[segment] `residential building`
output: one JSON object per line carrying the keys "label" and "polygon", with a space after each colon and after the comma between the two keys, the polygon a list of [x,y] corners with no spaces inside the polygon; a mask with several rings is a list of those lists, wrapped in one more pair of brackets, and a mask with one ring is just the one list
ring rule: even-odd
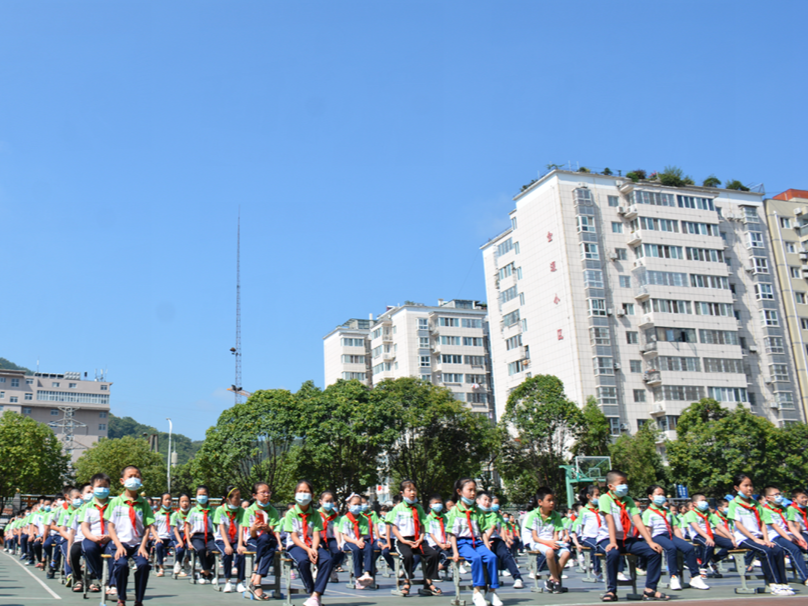
{"label": "residential building", "polygon": [[474,412],[488,416],[493,420],[495,411],[492,394],[488,332],[487,307],[483,302],[467,300],[438,301],[438,306],[431,307],[415,302],[389,308],[375,319],[366,320],[352,319],[334,329],[324,337],[325,384],[329,385],[340,379],[356,379],[371,387],[383,380],[414,376],[447,387]]}
{"label": "residential building", "polygon": [[679,415],[691,402],[711,396],[729,408],[739,404],[779,424],[804,418],[794,404],[793,364],[785,349],[784,311],[774,276],[770,241],[762,218],[762,194],[703,187],[664,187],[657,181],[633,181],[619,177],[554,170],[521,191],[510,214],[511,227],[482,246],[491,329],[490,335],[497,416],[501,416],[510,391],[533,374],[556,374],[564,383],[567,396],[581,404],[593,395],[610,421],[613,434],[632,433],[647,422],[655,422],[664,437],[673,437]]}
{"label": "residential building", "polygon": [[101,377],[97,380],[89,380],[78,372],[55,374],[37,372],[27,376],[23,370],[12,370],[0,369],[0,414],[13,411],[50,426],[59,439],[64,442],[66,451],[74,461],[87,449],[103,437],[107,437],[110,402],[110,389],[112,384]]}
{"label": "residential building", "polygon": [[791,354],[796,368],[796,381],[800,392],[794,396],[799,399],[804,418],[808,416],[808,191],[804,190],[791,189],[764,201],[766,220],[771,241],[779,285],[785,309],[786,326],[790,339]]}

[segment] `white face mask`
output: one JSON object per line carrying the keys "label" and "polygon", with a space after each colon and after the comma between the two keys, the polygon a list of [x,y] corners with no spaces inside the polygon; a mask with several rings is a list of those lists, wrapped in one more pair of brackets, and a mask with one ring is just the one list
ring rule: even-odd
{"label": "white face mask", "polygon": [[296,502],[301,505],[306,505],[310,503],[312,499],[312,495],[309,493],[298,492],[295,496]]}

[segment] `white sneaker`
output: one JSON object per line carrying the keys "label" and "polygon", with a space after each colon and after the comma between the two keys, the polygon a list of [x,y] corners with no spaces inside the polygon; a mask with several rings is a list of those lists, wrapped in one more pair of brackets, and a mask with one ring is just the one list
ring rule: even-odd
{"label": "white sneaker", "polygon": [[231,593],[233,590],[231,583],[228,581],[227,581],[223,589],[223,593]]}
{"label": "white sneaker", "polygon": [[489,595],[490,595],[490,602],[492,606],[503,606],[503,603],[499,597],[496,593],[492,591]]}
{"label": "white sneaker", "polygon": [[362,576],[357,579],[357,583],[363,585],[363,587],[367,587],[373,583],[373,578],[369,573],[365,572]]}
{"label": "white sneaker", "polygon": [[530,572],[529,574],[529,578],[532,579],[536,579],[536,574],[534,572]]}
{"label": "white sneaker", "polygon": [[629,577],[628,577],[623,573],[619,572],[617,576],[617,580],[620,581],[630,581]]}
{"label": "white sneaker", "polygon": [[304,603],[303,602],[304,606],[319,606],[319,603],[317,599],[313,597],[309,597]]}
{"label": "white sneaker", "polygon": [[468,573],[468,572],[464,567],[463,565],[460,565],[459,569],[459,573],[460,575],[464,575]]}
{"label": "white sneaker", "polygon": [[756,559],[755,561],[754,559],[753,566],[756,567],[762,567],[762,565],[760,561]]}
{"label": "white sneaker", "polygon": [[567,579],[569,578],[568,575],[564,574],[562,574],[561,577],[561,579]]}
{"label": "white sneaker", "polygon": [[181,568],[180,563],[175,563],[173,570],[173,574],[175,575],[179,575]]}
{"label": "white sneaker", "polygon": [[486,606],[487,603],[483,594],[483,593],[478,591],[473,593],[472,601],[475,606]]}
{"label": "white sneaker", "polygon": [[517,579],[514,581],[513,588],[518,589],[520,589],[524,587],[524,585],[522,579],[520,578],[521,579]]}
{"label": "white sneaker", "polygon": [[237,587],[236,588],[236,592],[241,593],[245,593],[247,590],[246,585],[245,587],[244,583],[238,583]]}
{"label": "white sneaker", "polygon": [[690,584],[691,588],[694,588],[702,590],[706,590],[711,589],[700,576],[698,577],[691,577]]}
{"label": "white sneaker", "polygon": [[510,572],[508,570],[504,570],[502,573],[504,577],[505,576],[507,577],[511,576]]}
{"label": "white sneaker", "polygon": [[197,584],[202,585],[206,584],[206,579],[202,577],[201,577],[197,580]]}
{"label": "white sneaker", "polygon": [[673,591],[678,591],[682,589],[682,585],[678,576],[674,575],[670,577],[669,585],[669,589]]}

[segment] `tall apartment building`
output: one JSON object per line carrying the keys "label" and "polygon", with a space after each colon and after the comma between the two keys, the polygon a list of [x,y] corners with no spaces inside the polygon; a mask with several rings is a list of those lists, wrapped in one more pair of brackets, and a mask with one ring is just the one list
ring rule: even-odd
{"label": "tall apartment building", "polygon": [[777,271],[777,275],[786,313],[786,327],[790,337],[791,353],[796,369],[796,378],[799,389],[799,398],[804,417],[808,417],[808,281],[808,207],[808,190],[789,190],[764,201],[767,224]]}
{"label": "tall apartment building", "polygon": [[[65,442],[66,452],[71,455],[73,461],[102,437],[107,437],[110,390],[112,382],[82,379],[80,372],[55,374],[37,372],[26,376],[25,371],[0,369],[0,414],[13,411],[50,426],[59,439]],[[72,433],[72,442],[68,439]]]}
{"label": "tall apartment building", "polygon": [[491,383],[487,311],[485,303],[468,300],[439,301],[435,308],[413,302],[390,308],[374,320],[351,319],[324,336],[325,385],[329,385],[340,379],[357,379],[370,386],[383,380],[409,376],[418,377],[449,388],[458,400],[466,402],[473,412],[484,414],[493,419],[494,408]]}
{"label": "tall apartment building", "polygon": [[635,431],[645,423],[655,422],[664,436],[672,438],[682,410],[705,395],[730,406],[740,404],[778,423],[803,418],[794,405],[793,366],[786,350],[783,304],[776,288],[770,242],[761,215],[761,194],[702,187],[665,187],[654,181],[633,182],[625,178],[554,170],[517,195],[510,228],[482,246],[491,328],[491,344],[497,416],[502,414],[510,391],[532,374],[553,374],[563,380],[568,397],[583,405],[588,396],[596,397],[615,434]]}

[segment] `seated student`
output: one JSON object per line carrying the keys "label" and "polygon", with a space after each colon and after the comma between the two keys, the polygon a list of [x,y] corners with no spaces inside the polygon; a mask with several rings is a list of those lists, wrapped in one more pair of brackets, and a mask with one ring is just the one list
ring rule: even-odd
{"label": "seated student", "polygon": [[[110,479],[106,474],[100,473],[91,477],[91,484],[94,497],[93,501],[85,505],[77,521],[81,526],[81,534],[83,538],[81,543],[86,563],[90,570],[92,577],[99,580],[103,578],[102,557],[104,553],[112,555],[114,546],[112,542],[106,517],[106,512],[109,505]],[[93,583],[89,589],[94,592],[101,591],[99,585]]]}
{"label": "seated student", "polygon": [[[78,593],[83,591],[83,583],[81,571],[81,559],[83,552],[83,542],[85,537],[82,531],[82,527],[81,520],[84,515],[84,509],[94,500],[93,488],[91,482],[80,486],[81,503],[71,514],[66,524],[68,531],[68,540],[67,555],[71,572],[68,576],[66,584],[68,588],[72,586],[74,592]],[[95,591],[99,591],[98,585]]]}
{"label": "seated student", "polygon": [[48,578],[53,578],[55,572],[61,564],[63,556],[65,562],[64,573],[66,578],[71,572],[71,568],[67,556],[67,549],[70,539],[69,528],[67,524],[73,513],[84,504],[79,490],[72,487],[68,493],[68,507],[58,510],[51,524],[58,534],[58,539],[55,543],[54,551],[50,566],[47,574]]}
{"label": "seated student", "polygon": [[[606,483],[609,491],[598,498],[598,508],[600,513],[604,514],[605,522],[598,530],[598,550],[606,556],[607,592],[600,598],[604,603],[617,601],[617,586],[619,562],[621,555],[626,553],[645,558],[647,563],[646,587],[643,594],[644,600],[669,600],[670,596],[657,591],[661,570],[661,553],[664,549],[654,541],[642,521],[638,508],[628,494],[627,476],[622,471],[612,470],[607,473]],[[634,535],[638,531],[645,541]]]}
{"label": "seated student", "polygon": [[[704,494],[695,493],[692,498],[690,511],[683,518],[683,523],[687,528],[695,546],[697,559],[701,562],[700,574],[703,578],[709,573],[712,563],[726,556],[729,549],[735,548],[735,540],[725,518],[722,522],[722,514],[712,514],[709,510],[709,505]],[[716,557],[715,550],[716,545],[721,549]]]}
{"label": "seated student", "polygon": [[763,510],[762,521],[766,526],[767,534],[773,542],[778,545],[789,555],[802,584],[808,585],[808,567],[803,556],[805,550],[800,543],[806,543],[801,535],[794,535],[790,529],[786,516],[786,510],[783,503],[784,498],[779,488],[775,486],[766,486],[763,491],[766,501]]}
{"label": "seated student", "polygon": [[456,564],[461,557],[471,564],[474,606],[486,606],[486,589],[488,590],[491,606],[502,606],[503,604],[496,591],[499,587],[497,557],[483,543],[482,526],[484,522],[484,514],[475,504],[477,489],[475,480],[471,478],[462,478],[455,482],[453,496],[456,504],[447,517],[448,532],[452,546],[452,558]]}
{"label": "seated student", "polygon": [[30,517],[32,510],[30,507],[25,509],[19,522],[19,533],[18,533],[21,551],[20,560],[25,560],[28,558],[29,540]]}
{"label": "seated student", "polygon": [[438,565],[440,557],[438,552],[426,543],[426,515],[418,500],[418,490],[413,480],[405,480],[400,483],[399,490],[403,501],[393,508],[390,514],[391,528],[396,540],[396,548],[401,555],[406,575],[400,591],[406,595],[409,593],[414,572],[415,560],[414,556],[416,552],[420,553],[422,560],[422,569],[424,577],[424,593],[434,595],[441,595],[442,591],[434,585],[433,581],[438,579]]}
{"label": "seated student", "polygon": [[215,559],[211,552],[216,550],[213,523],[213,511],[210,510],[208,489],[205,485],[197,486],[196,497],[197,505],[191,509],[185,521],[186,542],[192,546],[197,555],[198,562],[201,569],[200,573],[199,584],[211,583],[213,579],[213,567]]}
{"label": "seated student", "polygon": [[161,538],[160,542],[155,544],[155,553],[157,564],[157,568],[156,577],[162,577],[165,573],[165,567],[164,565],[168,550],[172,540],[172,534],[171,518],[173,513],[172,508],[172,498],[170,493],[166,492],[161,495],[159,507],[154,514],[155,521],[154,525],[155,529],[154,539]]}
{"label": "seated student", "polygon": [[[670,578],[669,585],[671,590],[681,590],[682,586],[678,560],[678,551],[683,554],[685,563],[691,574],[690,586],[697,589],[706,590],[710,588],[701,577],[696,554],[695,547],[683,539],[680,528],[676,526],[672,514],[666,506],[667,499],[664,489],[658,485],[651,485],[646,492],[650,504],[642,516],[643,522],[654,541],[665,549],[668,571]],[[707,521],[708,534],[713,535]]]}
{"label": "seated student", "polygon": [[43,546],[46,540],[46,520],[49,516],[52,501],[48,498],[43,500],[32,517],[31,522],[31,529],[30,533],[34,538],[32,550],[36,568],[44,568],[43,559]]}
{"label": "seated student", "polygon": [[344,558],[344,553],[340,547],[340,541],[338,540],[340,519],[334,493],[329,490],[322,492],[319,499],[320,508],[317,510],[321,517],[323,528],[321,532],[321,544],[329,550],[332,558],[333,565],[330,582],[334,583],[338,582],[338,575],[336,569]]}
{"label": "seated student", "polygon": [[390,571],[394,569],[395,564],[392,553],[394,551],[393,544],[394,540],[389,520],[390,513],[392,508],[388,506],[384,506],[381,511],[379,532],[381,537],[380,541],[381,553],[387,564]]}
{"label": "seated student", "polygon": [[[111,575],[114,577],[118,596],[118,606],[125,606],[127,585],[129,574],[129,558],[133,559],[136,566],[135,579],[135,606],[142,606],[149,575],[149,554],[147,548],[149,537],[153,530],[154,516],[148,501],[136,492],[142,488],[141,471],[135,466],[127,466],[122,470],[120,482],[125,488],[125,492],[110,501],[104,515],[109,527],[108,531],[115,548]],[[162,542],[158,537],[156,543]]]}
{"label": "seated student", "polygon": [[[323,529],[322,519],[311,504],[314,492],[310,482],[302,480],[295,486],[295,507],[287,512],[284,517],[283,528],[287,535],[286,547],[290,557],[296,562],[305,591],[312,595],[304,602],[304,606],[320,606],[320,599],[326,588],[333,565],[329,551],[320,544],[320,533]],[[312,563],[318,566],[318,574],[315,582],[311,570]]]}
{"label": "seated student", "polygon": [[242,510],[239,525],[246,531],[239,534],[239,551],[254,551],[254,568],[251,572],[251,578],[247,588],[255,599],[268,600],[269,596],[265,595],[262,588],[262,579],[269,574],[269,569],[273,562],[280,540],[279,532],[281,524],[279,512],[270,504],[271,492],[268,485],[262,481],[253,485],[253,495],[254,503],[247,508]]}
{"label": "seated student", "polygon": [[531,537],[530,549],[540,552],[544,557],[550,573],[550,577],[545,583],[545,587],[549,593],[562,593],[561,580],[562,571],[571,555],[568,544],[562,540],[563,532],[563,522],[559,513],[555,511],[555,496],[549,488],[543,486],[537,492],[533,500],[536,505],[536,514],[532,517],[530,526],[525,525],[531,532]]}
{"label": "seated student", "polygon": [[792,502],[787,509],[787,518],[790,529],[800,547],[804,549],[808,549],[808,492],[802,489],[797,489],[793,491],[791,496]]}
{"label": "seated student", "polygon": [[239,548],[239,527],[242,519],[240,490],[234,485],[228,485],[220,506],[214,511],[213,520],[215,528],[214,538],[217,548],[221,555],[221,559],[225,580],[224,593],[231,593],[233,589],[230,579],[234,565],[237,571],[237,584],[242,586],[245,579],[244,547]]}
{"label": "seated student", "polygon": [[482,521],[483,542],[489,550],[498,557],[498,569],[502,569],[514,578],[514,587],[518,589],[524,586],[519,570],[512,556],[507,543],[503,538],[503,521],[498,510],[493,512],[493,505],[491,495],[486,491],[478,491],[476,505],[483,512]]}
{"label": "seated student", "polygon": [[[360,495],[362,500],[361,505],[361,515],[367,519],[371,538],[372,538],[374,549],[380,552],[383,548],[382,541],[382,528],[386,526],[374,509],[372,507],[367,496]],[[374,563],[378,557],[378,552],[374,557]],[[340,520],[340,527],[342,525]]]}
{"label": "seated student", "polygon": [[770,540],[762,516],[763,509],[753,497],[753,485],[751,480],[746,474],[738,474],[734,479],[734,485],[737,495],[729,505],[728,518],[734,521],[734,534],[738,547],[751,550],[759,559],[767,582],[773,595],[793,595],[794,591],[787,585],[784,561],[784,552],[781,547]]}
{"label": "seated student", "polygon": [[43,565],[46,569],[46,578],[50,579],[54,578],[56,568],[55,559],[61,555],[61,536],[58,529],[58,518],[64,510],[59,499],[52,503],[51,507],[47,508],[42,518],[44,539],[43,543],[44,561]]}
{"label": "seated student", "polygon": [[179,507],[171,515],[169,519],[171,539],[171,546],[174,551],[174,561],[173,574],[179,577],[187,577],[185,570],[186,556],[189,546],[186,540],[185,533],[185,524],[188,516],[191,510],[191,502],[190,495],[186,493],[180,493],[178,500]]}
{"label": "seated student", "polygon": [[348,512],[342,519],[339,531],[343,539],[345,548],[353,552],[353,563],[355,583],[355,588],[363,590],[373,583],[375,572],[375,562],[377,555],[374,549],[373,540],[370,534],[368,519],[362,515],[361,496],[354,494],[349,496],[346,501]]}
{"label": "seated student", "polygon": [[448,557],[451,557],[451,546],[446,531],[446,517],[443,511],[444,507],[441,495],[435,494],[429,498],[429,512],[427,515],[426,525],[427,533],[426,537],[428,545],[440,554],[438,570],[440,571],[445,569],[445,563]]}
{"label": "seated student", "polygon": [[590,549],[592,571],[600,581],[602,576],[600,558],[595,557],[598,549],[597,542],[599,529],[606,524],[605,517],[598,509],[598,501],[600,494],[600,489],[595,485],[590,485],[581,491],[579,499],[582,506],[579,510],[578,523],[576,535],[580,544]]}

